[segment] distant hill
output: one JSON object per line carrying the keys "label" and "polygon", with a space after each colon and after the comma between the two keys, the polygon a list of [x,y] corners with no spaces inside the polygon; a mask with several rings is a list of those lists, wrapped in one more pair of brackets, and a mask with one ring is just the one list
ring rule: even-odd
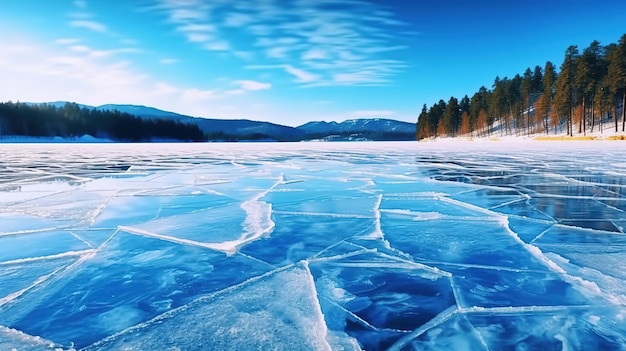
{"label": "distant hill", "polygon": [[174,120],[183,123],[196,124],[204,132],[210,135],[217,136],[222,134],[227,138],[234,138],[269,139],[289,141],[293,141],[302,139],[305,133],[295,128],[276,124],[268,122],[263,122],[244,119],[228,120],[193,117],[165,111],[150,107],[135,105],[124,105],[109,104],[96,107],[96,109],[103,110],[117,110],[121,112],[126,112],[142,118]]}
{"label": "distant hill", "polygon": [[185,116],[177,113],[166,111],[161,110],[151,107],[136,105],[110,104],[106,104],[101,106],[93,107],[94,108],[102,111],[107,110],[116,110],[138,116],[146,118],[152,118],[169,119],[176,120],[188,118],[192,118],[194,117]]}
{"label": "distant hill", "polygon": [[[351,119],[340,123],[334,122],[310,122],[298,127],[292,127],[266,122],[243,119],[228,120],[194,117],[157,109],[152,107],[138,105],[120,104],[107,104],[99,106],[93,106],[77,104],[80,108],[94,109],[100,111],[117,111],[130,114],[145,119],[167,120],[195,125],[211,139],[224,140],[260,140],[295,141],[312,139],[343,140],[415,140],[415,124],[388,119],[375,118],[371,119]],[[67,102],[62,101],[43,103],[28,103],[32,105],[44,104],[58,108],[63,108]]]}
{"label": "distant hill", "polygon": [[[54,102],[44,102],[40,103],[26,102],[25,104],[34,106],[39,105],[46,105],[51,106],[57,108],[62,108],[69,102],[67,101],[56,101]],[[93,109],[95,107],[91,106],[77,103],[78,107],[82,109],[83,108]]]}
{"label": "distant hill", "polygon": [[376,118],[371,119],[351,119],[340,123],[334,122],[316,121],[307,123],[298,127],[297,128],[310,134],[323,133],[338,134],[349,133],[372,132],[382,131],[400,133],[415,133],[416,129],[415,124],[411,123],[388,119]]}
{"label": "distant hill", "polygon": [[340,123],[320,121],[309,122],[296,128],[304,131],[309,139],[320,139],[332,141],[336,141],[343,140],[347,141],[358,140],[414,140],[416,132],[415,124],[411,123],[388,119],[376,118],[371,119],[351,119]]}

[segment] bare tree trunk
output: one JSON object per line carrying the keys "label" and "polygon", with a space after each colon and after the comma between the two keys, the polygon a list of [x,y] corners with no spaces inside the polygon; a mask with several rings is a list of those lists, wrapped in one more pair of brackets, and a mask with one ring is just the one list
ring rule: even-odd
{"label": "bare tree trunk", "polygon": [[624,132],[626,127],[626,86],[625,84],[623,92],[622,105],[622,132]]}
{"label": "bare tree trunk", "polygon": [[591,133],[593,133],[595,125],[595,93],[593,94],[593,98],[591,101]]}
{"label": "bare tree trunk", "polygon": [[581,117],[580,123],[582,123],[583,127],[583,135],[587,135],[587,111],[585,101],[586,100],[583,96],[583,114]]}
{"label": "bare tree trunk", "polygon": [[578,134],[582,134],[583,132],[583,128],[585,117],[585,99],[583,95],[582,104],[581,113],[580,117]]}
{"label": "bare tree trunk", "polygon": [[574,136],[574,109],[570,106],[569,112],[569,116],[567,118],[568,123],[567,124],[567,135],[572,136]]}
{"label": "bare tree trunk", "polygon": [[617,108],[613,103],[613,118],[615,121],[615,133],[617,133]]}

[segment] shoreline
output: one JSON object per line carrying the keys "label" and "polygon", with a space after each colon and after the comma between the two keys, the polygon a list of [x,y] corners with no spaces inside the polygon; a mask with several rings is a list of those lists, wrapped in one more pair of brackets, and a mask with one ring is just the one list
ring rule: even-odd
{"label": "shoreline", "polygon": [[526,142],[537,141],[541,142],[548,141],[592,141],[596,142],[601,141],[622,141],[626,140],[626,132],[608,135],[607,134],[601,135],[581,135],[569,136],[564,134],[562,135],[552,135],[548,136],[544,135],[518,136],[499,136],[477,137],[448,137],[425,139],[419,140],[419,142],[440,142],[444,143],[453,142],[518,142],[522,141]]}

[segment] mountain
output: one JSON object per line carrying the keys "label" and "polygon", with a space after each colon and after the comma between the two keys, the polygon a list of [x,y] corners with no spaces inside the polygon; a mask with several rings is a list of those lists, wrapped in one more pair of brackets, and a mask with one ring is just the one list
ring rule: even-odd
{"label": "mountain", "polygon": [[340,134],[377,133],[381,132],[393,134],[409,134],[414,135],[416,131],[415,123],[411,123],[388,119],[375,118],[371,119],[351,119],[340,123],[334,122],[316,121],[307,123],[296,128],[304,131],[308,134],[312,135],[317,134]]}
{"label": "mountain", "polygon": [[[101,111],[117,111],[130,114],[145,119],[159,119],[191,124],[197,126],[212,139],[231,139],[235,140],[248,139],[291,141],[301,140],[305,137],[305,132],[292,127],[280,125],[268,122],[263,122],[244,119],[230,120],[202,118],[189,116],[145,106],[125,104],[107,104],[95,107],[81,104],[76,104],[81,108],[95,109]],[[44,104],[58,108],[63,108],[67,102],[65,101],[55,101],[57,102],[39,103],[29,103],[33,105],[40,105]]]}
{"label": "mountain", "polygon": [[[140,105],[120,104],[107,104],[95,107],[81,104],[76,104],[81,108],[93,109],[101,111],[117,111],[130,114],[145,119],[160,119],[195,125],[211,139],[246,140],[244,139],[291,141],[296,141],[312,139],[341,140],[415,140],[415,124],[411,123],[379,118],[369,119],[351,119],[340,123],[319,121],[309,122],[298,127],[292,127],[266,122],[243,119],[228,120],[194,117]],[[44,104],[58,108],[63,108],[67,102],[62,101],[43,103],[30,103],[31,105]]]}
{"label": "mountain", "polygon": [[138,105],[107,104],[95,107],[94,108],[101,111],[108,110],[116,110],[125,113],[127,113],[145,118],[171,119],[176,121],[190,118],[194,117],[185,116],[177,113],[156,109],[156,108]]}

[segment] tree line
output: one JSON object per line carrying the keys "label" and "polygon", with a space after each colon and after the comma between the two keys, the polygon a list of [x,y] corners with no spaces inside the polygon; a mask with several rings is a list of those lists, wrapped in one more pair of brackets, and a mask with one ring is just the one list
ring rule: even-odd
{"label": "tree line", "polygon": [[602,127],[602,123],[613,120],[615,131],[619,131],[621,118],[621,132],[626,130],[626,118],[624,106],[626,105],[626,33],[616,42],[604,46],[595,40],[581,52],[577,46],[570,46],[566,49],[563,61],[558,71],[554,64],[549,61],[544,65],[526,69],[522,75],[517,74],[512,78],[496,77],[490,90],[483,86],[470,98],[466,95],[460,100],[452,96],[448,101],[440,100],[429,108],[424,104],[418,118],[417,127],[417,138],[468,136],[488,136],[495,132],[501,135],[544,133],[586,134]]}
{"label": "tree line", "polygon": [[145,119],[115,110],[109,110],[101,111],[96,109],[82,108],[75,103],[67,103],[62,107],[58,108],[54,106],[43,104],[39,105],[22,103],[5,102],[0,104],[0,137],[4,135],[20,136],[73,138],[88,135],[98,138],[109,139],[117,141],[138,142],[156,140],[199,141],[206,140],[206,135],[195,125],[160,119]]}

